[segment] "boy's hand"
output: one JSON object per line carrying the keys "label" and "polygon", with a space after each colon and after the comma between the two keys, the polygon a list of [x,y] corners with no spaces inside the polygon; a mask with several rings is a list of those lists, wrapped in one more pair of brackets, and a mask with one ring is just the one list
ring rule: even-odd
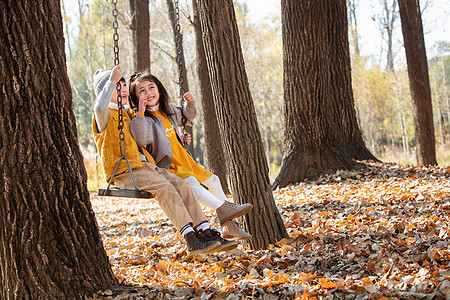
{"label": "boy's hand", "polygon": [[116,65],[112,70],[109,80],[113,81],[114,83],[118,83],[119,81],[123,76],[123,72],[120,65]]}
{"label": "boy's hand", "polygon": [[146,108],[148,102],[145,96],[139,98],[139,104],[138,113],[142,113],[143,114],[145,112]]}
{"label": "boy's hand", "polygon": [[190,92],[186,92],[183,96],[184,100],[188,103],[194,103],[195,101],[194,97],[193,96]]}

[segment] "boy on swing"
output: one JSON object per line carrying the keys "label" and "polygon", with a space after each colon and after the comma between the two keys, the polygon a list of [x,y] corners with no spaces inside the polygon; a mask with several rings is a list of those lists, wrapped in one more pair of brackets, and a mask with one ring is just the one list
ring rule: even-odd
{"label": "boy on swing", "polygon": [[[130,132],[130,124],[132,117],[132,112],[124,108],[123,117],[123,128],[126,152],[126,156],[130,164],[135,180],[138,189],[150,192],[157,201],[164,212],[186,241],[188,255],[192,256],[202,254],[224,251],[229,251],[237,247],[237,241],[223,239],[219,234],[214,235],[201,233],[211,231],[206,217],[200,207],[190,186],[180,178],[164,169],[156,166],[153,158],[144,148],[139,149]],[[94,137],[101,160],[102,169],[107,183],[113,175],[114,169],[121,156],[119,145],[118,110],[116,84],[121,83],[120,95],[123,105],[128,104],[128,89],[119,64],[110,71],[97,70],[94,75],[94,88],[97,99],[94,106],[93,129]],[[117,170],[112,183],[121,189],[135,189],[126,161],[122,160]]]}

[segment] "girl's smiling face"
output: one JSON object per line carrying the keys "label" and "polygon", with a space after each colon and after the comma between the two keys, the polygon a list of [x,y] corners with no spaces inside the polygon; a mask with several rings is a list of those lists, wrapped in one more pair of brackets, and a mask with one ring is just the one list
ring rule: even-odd
{"label": "girl's smiling face", "polygon": [[138,97],[139,101],[145,101],[147,102],[146,106],[153,107],[159,104],[159,98],[160,94],[157,87],[156,83],[155,83],[151,81],[145,80],[137,84],[136,89],[136,96]]}

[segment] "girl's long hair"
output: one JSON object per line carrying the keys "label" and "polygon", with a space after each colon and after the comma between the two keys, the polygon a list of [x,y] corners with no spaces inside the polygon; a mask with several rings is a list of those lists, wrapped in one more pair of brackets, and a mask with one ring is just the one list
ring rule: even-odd
{"label": "girl's long hair", "polygon": [[[138,84],[144,81],[149,81],[155,83],[158,89],[159,94],[159,108],[166,116],[170,116],[174,114],[171,109],[169,105],[170,98],[168,93],[158,78],[146,71],[142,73],[134,72],[129,78],[129,90],[130,104],[133,109],[137,110],[139,107],[139,100],[136,94],[136,88]],[[157,119],[146,109],[144,115],[152,118],[153,119]]]}

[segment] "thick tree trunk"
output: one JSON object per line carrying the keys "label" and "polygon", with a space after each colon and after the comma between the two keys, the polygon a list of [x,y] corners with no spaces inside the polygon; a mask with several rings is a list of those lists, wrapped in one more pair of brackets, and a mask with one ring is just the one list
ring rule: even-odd
{"label": "thick tree trunk", "polygon": [[253,211],[244,216],[244,227],[255,237],[249,242],[252,249],[265,248],[283,238],[288,236],[282,220],[274,201],[269,181],[267,163],[257,122],[255,110],[251,96],[241,48],[239,35],[232,0],[218,0],[214,1],[198,0],[197,3],[201,22],[205,48],[215,107],[225,154],[232,192],[235,202],[239,203],[248,202],[254,205]]}
{"label": "thick tree trunk", "polygon": [[[329,22],[330,1],[294,1],[282,0],[282,9],[284,88],[285,141],[282,167],[280,173],[274,182],[273,188],[286,186],[291,183],[295,183],[307,177],[314,177],[332,170],[353,168],[354,164],[350,154],[345,151],[345,147],[342,142],[345,138],[344,133],[338,128],[336,119],[341,117],[348,106],[342,107],[333,87],[335,82],[330,71],[329,65],[335,63],[335,57],[330,57]],[[340,115],[330,115],[339,108]]]}
{"label": "thick tree trunk", "polygon": [[414,120],[417,145],[417,159],[419,164],[430,165],[437,165],[435,146],[435,138],[432,109],[431,94],[428,71],[426,52],[424,40],[420,8],[418,0],[399,0],[399,6],[408,70],[411,94],[414,106],[415,117]]}
{"label": "thick tree trunk", "polygon": [[201,28],[196,0],[193,0],[194,22],[196,41],[197,64],[202,103],[202,109],[204,122],[205,144],[205,153],[206,165],[209,170],[220,178],[223,190],[227,194],[229,193],[226,172],[226,166],[221,138],[218,132],[220,132],[216,114],[214,106],[213,97],[204,47],[203,42]]}
{"label": "thick tree trunk", "polygon": [[348,35],[348,26],[346,2],[345,0],[328,1],[328,18],[327,22],[328,28],[327,32],[328,36],[328,55],[331,61],[329,65],[331,94],[329,98],[334,100],[331,103],[333,108],[330,112],[329,119],[338,121],[332,130],[336,131],[337,136],[342,136],[344,149],[352,158],[359,160],[365,160],[369,159],[378,161],[370,152],[367,148],[363,139],[357,120],[354,100],[352,87],[351,70]]}
{"label": "thick tree trunk", "polygon": [[[187,77],[187,73],[183,47],[183,36],[181,32],[177,35],[176,19],[175,10],[173,3],[173,0],[167,0],[166,3],[167,3],[169,18],[170,19],[173,31],[174,41],[176,49],[176,56],[177,66],[179,61],[181,61],[181,76],[184,78],[181,84],[183,89],[185,92],[189,91],[189,86]],[[193,142],[187,148],[191,155],[195,156]],[[192,137],[193,133],[193,128],[190,126],[186,126],[186,130]]]}
{"label": "thick tree trunk", "polygon": [[0,71],[1,75],[0,88],[1,103],[0,108],[0,190],[0,299],[80,299],[96,290],[109,288],[117,284],[106,254],[91,205],[86,183],[87,177],[77,139],[75,118],[73,112],[72,94],[66,70],[63,31],[60,2],[56,0],[46,1],[8,1],[0,1]]}
{"label": "thick tree trunk", "polygon": [[134,51],[134,69],[138,71],[146,69],[150,70],[150,25],[149,4],[149,0],[130,0],[130,6],[132,21],[133,53]]}

